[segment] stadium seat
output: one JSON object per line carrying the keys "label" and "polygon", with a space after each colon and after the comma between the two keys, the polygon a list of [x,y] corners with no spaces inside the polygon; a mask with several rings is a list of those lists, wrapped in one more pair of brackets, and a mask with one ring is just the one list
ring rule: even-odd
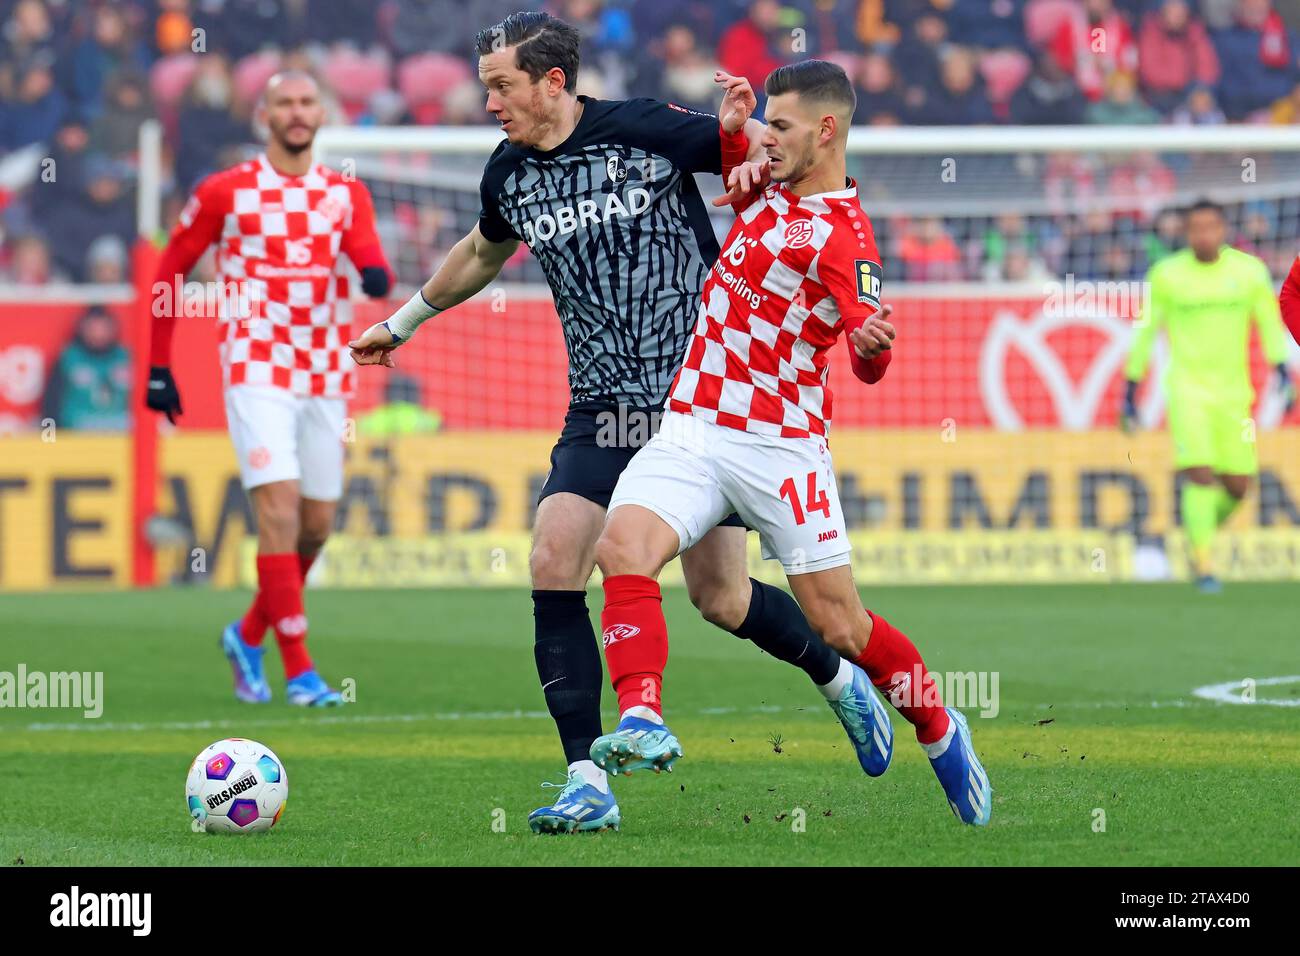
{"label": "stadium seat", "polygon": [[857,54],[847,51],[835,51],[825,54],[824,59],[841,67],[850,78],[856,78],[859,68],[860,58]]}
{"label": "stadium seat", "polygon": [[1027,77],[1032,67],[1032,63],[1027,55],[1017,50],[997,50],[984,55],[979,64],[979,70],[987,89],[990,100],[995,104],[1007,102]]}
{"label": "stadium seat", "polygon": [[248,103],[255,102],[261,95],[268,80],[280,68],[281,58],[280,52],[267,50],[251,54],[241,59],[234,67],[232,78],[236,97],[242,102]]}
{"label": "stadium seat", "polygon": [[445,94],[465,80],[474,77],[468,61],[444,54],[429,53],[414,55],[402,61],[397,70],[398,88],[405,99],[417,123],[426,124],[436,122],[442,111],[442,101]]}
{"label": "stadium seat", "polygon": [[175,110],[188,85],[198,65],[198,58],[192,53],[182,53],[161,58],[155,63],[150,72],[150,88],[153,100],[160,110]]}
{"label": "stadium seat", "polygon": [[390,88],[390,65],[386,56],[361,53],[348,47],[337,47],[327,56],[322,69],[323,78],[338,98],[349,119],[354,120],[365,111],[372,95],[378,91]]}
{"label": "stadium seat", "polygon": [[149,87],[159,120],[163,125],[166,137],[173,144],[176,140],[180,101],[190,84],[199,62],[197,56],[187,52],[164,57],[155,62],[149,73]]}
{"label": "stadium seat", "polygon": [[1030,0],[1025,10],[1025,31],[1028,41],[1037,48],[1045,45],[1058,30],[1063,22],[1077,15],[1077,4],[1071,0]]}

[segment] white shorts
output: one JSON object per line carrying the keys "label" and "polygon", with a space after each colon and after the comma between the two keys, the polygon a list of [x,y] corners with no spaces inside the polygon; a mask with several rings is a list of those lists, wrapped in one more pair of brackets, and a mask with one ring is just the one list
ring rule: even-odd
{"label": "white shorts", "polygon": [[737,512],[748,527],[760,533],[764,558],[780,560],[787,574],[810,573],[850,564],[850,550],[829,451],[823,438],[796,439],[756,435],[676,412],[666,412],[658,432],[633,458],[620,477],[609,504],[610,511],[624,504],[637,504],[655,513],[675,530],[679,538],[679,552],[691,547],[731,512]]}
{"label": "white shorts", "polygon": [[286,389],[268,386],[237,385],[225,389],[225,405],[228,427],[238,460],[243,488],[247,490],[273,482],[298,480],[300,496],[314,500],[335,501],[341,498],[343,489],[343,442],[347,401],[342,398],[296,396]]}

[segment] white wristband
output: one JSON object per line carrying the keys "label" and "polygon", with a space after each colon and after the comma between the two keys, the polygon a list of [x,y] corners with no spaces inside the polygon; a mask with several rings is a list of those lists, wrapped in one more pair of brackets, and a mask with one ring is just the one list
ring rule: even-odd
{"label": "white wristband", "polygon": [[423,296],[422,289],[418,291],[384,323],[399,343],[408,340],[423,322],[438,314],[443,310],[428,303]]}

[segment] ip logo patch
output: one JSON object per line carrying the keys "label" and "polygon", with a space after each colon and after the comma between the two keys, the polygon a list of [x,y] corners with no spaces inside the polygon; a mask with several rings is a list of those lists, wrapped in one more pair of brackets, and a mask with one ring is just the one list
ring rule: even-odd
{"label": "ip logo patch", "polygon": [[879,263],[869,260],[855,260],[855,269],[858,301],[872,305],[879,310],[882,283],[883,279],[883,268]]}

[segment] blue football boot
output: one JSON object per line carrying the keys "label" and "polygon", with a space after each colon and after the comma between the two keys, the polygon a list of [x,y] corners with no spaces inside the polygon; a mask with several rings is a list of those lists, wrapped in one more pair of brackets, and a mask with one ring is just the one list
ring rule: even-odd
{"label": "blue football boot", "polygon": [[288,681],[286,689],[289,703],[300,706],[323,707],[342,705],[344,701],[340,692],[328,686],[315,670],[308,670]]}
{"label": "blue football boot", "polygon": [[643,718],[629,715],[622,718],[616,730],[595,740],[590,749],[591,760],[611,775],[629,774],[638,769],[650,769],[671,772],[673,763],[683,755],[680,743],[666,726]]}
{"label": "blue football boot", "polygon": [[891,762],[893,746],[893,730],[890,718],[878,693],[863,670],[856,665],[852,665],[852,680],[843,690],[838,700],[828,701],[830,707],[845,729],[855,749],[860,765],[869,776],[878,777],[887,770]]}
{"label": "blue football boot", "polygon": [[248,645],[242,638],[241,621],[235,621],[225,627],[221,639],[221,647],[231,665],[234,677],[235,696],[242,701],[252,703],[265,703],[271,701],[271,689],[265,677],[263,665],[264,647]]}
{"label": "blue football boot", "polygon": [[951,808],[956,816],[964,823],[982,826],[988,824],[991,814],[991,787],[986,773],[973,748],[967,720],[956,708],[948,707],[946,711],[953,723],[953,733],[943,754],[929,757],[931,764],[944,790]]}
{"label": "blue football boot", "polygon": [[589,784],[578,770],[571,770],[565,784],[543,783],[542,787],[562,789],[552,805],[535,809],[528,817],[529,826],[534,833],[545,834],[596,832],[608,829],[618,830],[621,822],[620,811],[612,793],[602,793],[596,786]]}

